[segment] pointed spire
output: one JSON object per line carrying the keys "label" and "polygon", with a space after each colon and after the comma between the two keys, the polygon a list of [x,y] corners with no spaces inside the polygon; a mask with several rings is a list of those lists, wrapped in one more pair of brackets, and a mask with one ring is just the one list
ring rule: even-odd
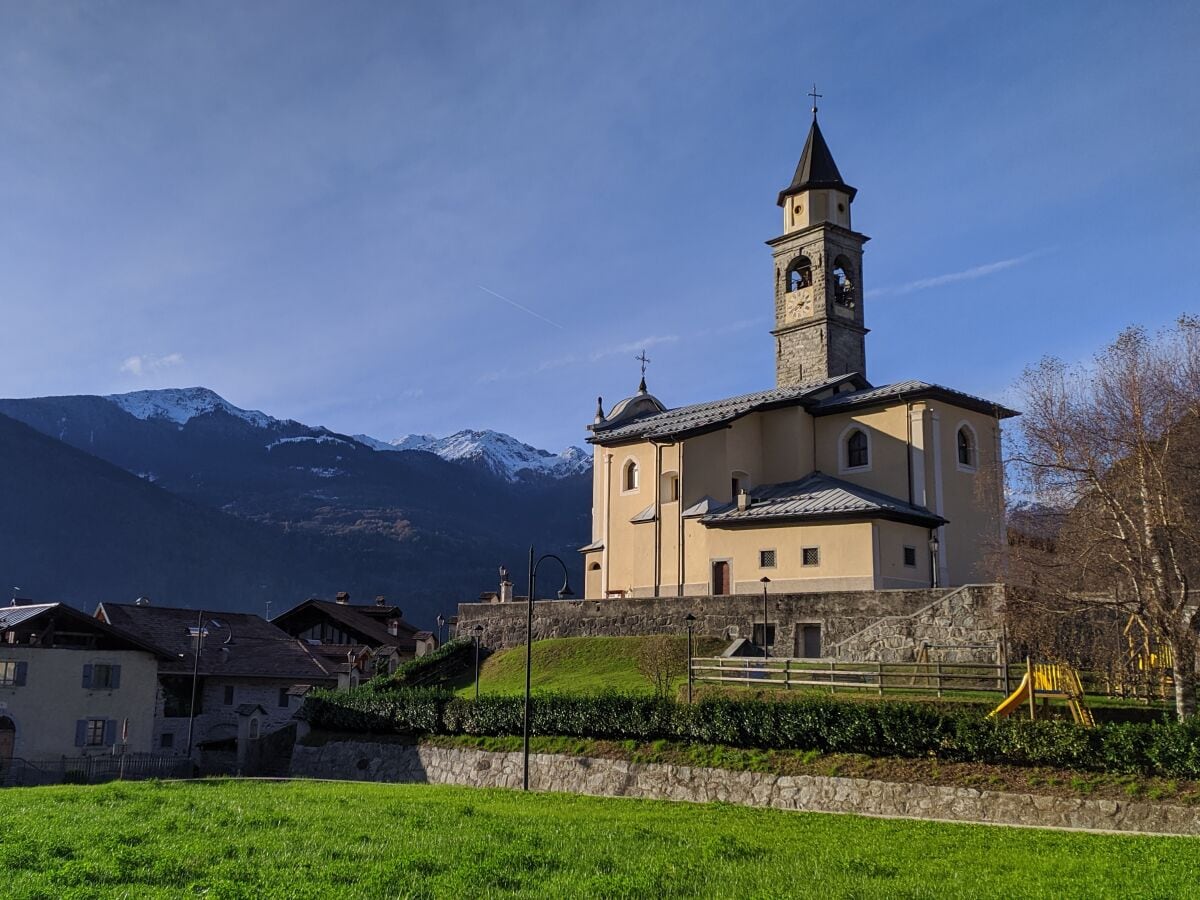
{"label": "pointed spire", "polygon": [[640,380],[638,388],[638,394],[644,394],[648,393],[648,390],[644,375],[643,375]]}
{"label": "pointed spire", "polygon": [[597,398],[597,406],[594,420],[597,424],[605,421],[605,417],[603,409],[603,403],[602,396]]}
{"label": "pointed spire", "polygon": [[816,120],[816,107],[814,102],[813,112],[814,118],[791,185],[778,194],[778,205],[783,206],[785,198],[811,188],[837,188],[846,192],[852,200],[857,190],[844,182]]}

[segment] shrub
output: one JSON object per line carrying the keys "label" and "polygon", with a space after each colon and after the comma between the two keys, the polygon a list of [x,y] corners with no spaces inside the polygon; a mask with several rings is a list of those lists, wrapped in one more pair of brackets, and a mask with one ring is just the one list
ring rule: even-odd
{"label": "shrub", "polygon": [[[746,748],[858,753],[872,756],[935,757],[950,761],[1016,764],[1188,778],[1200,778],[1200,721],[1106,724],[1089,730],[1061,720],[990,719],[976,711],[948,709],[927,703],[851,702],[830,698],[807,698],[787,703],[717,697],[688,706],[666,698],[615,694],[597,695],[541,694],[532,699],[531,732],[535,735],[645,741],[669,739]],[[314,691],[307,698],[302,712],[313,726],[331,730],[420,735],[431,734],[493,736],[521,734],[523,719],[523,697],[485,696],[473,701],[436,689],[373,689],[365,686],[348,692]]]}

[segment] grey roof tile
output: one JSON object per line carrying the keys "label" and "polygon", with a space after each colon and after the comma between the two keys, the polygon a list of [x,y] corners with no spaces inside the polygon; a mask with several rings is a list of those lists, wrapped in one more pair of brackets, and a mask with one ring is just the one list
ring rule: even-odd
{"label": "grey roof tile", "polygon": [[814,394],[845,381],[862,377],[857,375],[844,375],[809,384],[777,388],[709,402],[680,407],[644,417],[614,428],[605,428],[603,423],[593,426],[593,436],[588,438],[588,442],[606,444],[632,440],[642,440],[671,437],[689,433],[698,433],[722,426],[752,412],[762,409],[799,403]]}
{"label": "grey roof tile", "polygon": [[751,525],[766,521],[795,520],[815,520],[858,517],[891,519],[931,527],[947,522],[927,509],[819,472],[815,472],[798,481],[756,487],[750,490],[751,504],[746,510],[739,510],[736,503],[725,504],[703,517],[700,521],[707,525]]}
{"label": "grey roof tile", "polygon": [[925,398],[940,399],[957,406],[1007,418],[1019,415],[1019,413],[988,400],[943,386],[916,380],[908,380],[887,385],[838,394],[809,404],[807,409],[816,416],[898,399],[918,399]]}

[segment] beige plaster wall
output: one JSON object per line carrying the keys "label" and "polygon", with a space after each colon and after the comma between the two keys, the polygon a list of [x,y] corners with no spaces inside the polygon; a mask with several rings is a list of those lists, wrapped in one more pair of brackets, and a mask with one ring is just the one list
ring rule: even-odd
{"label": "beige plaster wall", "polygon": [[[118,742],[122,721],[129,718],[128,751],[148,752],[152,749],[158,668],[156,658],[150,653],[138,651],[100,651],[30,647],[25,645],[0,645],[0,659],[28,662],[26,685],[18,687],[0,687],[0,714],[12,719],[16,727],[14,756],[31,760],[63,756],[77,756],[112,752],[110,747],[79,748],[75,744],[77,719],[97,718],[116,721]],[[94,690],[81,687],[84,664],[121,665],[120,686],[113,690]]]}

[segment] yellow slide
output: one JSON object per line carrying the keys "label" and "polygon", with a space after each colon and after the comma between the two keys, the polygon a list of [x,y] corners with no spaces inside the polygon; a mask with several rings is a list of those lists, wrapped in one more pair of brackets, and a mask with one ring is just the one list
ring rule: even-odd
{"label": "yellow slide", "polygon": [[1006,717],[1029,698],[1029,676],[1027,672],[1015,691],[1011,694],[994,710],[988,715],[991,717]]}
{"label": "yellow slide", "polygon": [[[1079,674],[1073,667],[1063,664],[1050,664],[1042,663],[1027,665],[1027,672],[1015,691],[990,713],[990,717],[1004,717],[1009,715],[1032,695],[1035,701],[1038,697],[1065,699],[1075,723],[1087,727],[1094,727],[1095,721],[1087,706]],[[1031,718],[1034,713],[1031,705]]]}

